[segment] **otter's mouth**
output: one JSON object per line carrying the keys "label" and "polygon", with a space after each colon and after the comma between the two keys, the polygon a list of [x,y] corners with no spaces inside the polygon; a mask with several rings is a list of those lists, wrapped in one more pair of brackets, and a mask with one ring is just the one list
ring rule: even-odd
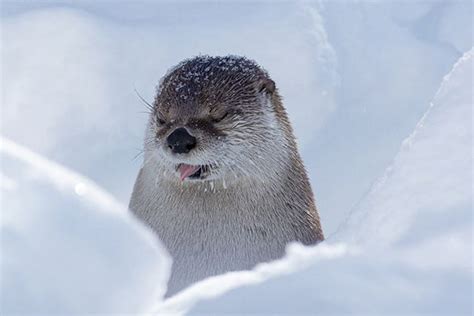
{"label": "otter's mouth", "polygon": [[180,180],[183,181],[186,179],[194,180],[198,180],[206,178],[209,173],[209,166],[205,165],[190,165],[182,163],[177,166],[176,170],[179,172],[180,176]]}

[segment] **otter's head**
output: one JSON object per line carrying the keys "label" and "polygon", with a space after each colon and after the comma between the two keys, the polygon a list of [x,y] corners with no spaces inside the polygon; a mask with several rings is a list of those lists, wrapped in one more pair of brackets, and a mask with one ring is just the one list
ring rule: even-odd
{"label": "otter's head", "polygon": [[260,177],[266,173],[278,172],[278,168],[267,170],[285,151],[285,142],[281,124],[282,119],[286,122],[286,116],[279,100],[274,82],[270,79],[267,73],[254,62],[245,58],[232,56],[222,57],[200,56],[183,62],[169,71],[160,83],[149,123],[145,146],[145,151],[152,156],[163,170],[163,177],[196,183],[212,179],[229,178]]}

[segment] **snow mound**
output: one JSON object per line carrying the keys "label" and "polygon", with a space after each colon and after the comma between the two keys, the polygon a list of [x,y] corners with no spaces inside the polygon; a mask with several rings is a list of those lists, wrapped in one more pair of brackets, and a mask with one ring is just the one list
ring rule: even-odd
{"label": "snow mound", "polygon": [[151,233],[129,215],[127,209],[92,181],[6,138],[1,138],[2,167],[8,170],[9,176],[1,176],[9,179],[9,185],[2,187],[1,250],[1,272],[2,276],[0,310],[4,315],[29,313],[40,314],[132,313],[146,312],[164,295],[171,262],[165,250]]}
{"label": "snow mound", "polygon": [[[427,112],[418,124],[414,132],[404,141],[398,154],[391,165],[354,212],[347,224],[345,236],[361,242],[384,244],[400,242],[401,236],[410,236],[410,241],[427,231],[436,230],[438,234],[456,230],[460,225],[469,230],[471,226],[471,221],[458,224],[457,220],[471,218],[472,188],[472,131],[471,127],[472,113],[472,82],[473,50],[465,54],[454,66],[452,71],[446,75]],[[413,231],[417,231],[417,236],[413,236]]]}

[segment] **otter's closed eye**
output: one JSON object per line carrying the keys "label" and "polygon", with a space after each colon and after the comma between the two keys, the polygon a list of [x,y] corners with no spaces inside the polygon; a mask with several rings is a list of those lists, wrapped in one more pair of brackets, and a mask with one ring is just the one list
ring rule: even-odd
{"label": "otter's closed eye", "polygon": [[157,122],[161,125],[163,125],[167,122],[165,120],[159,117],[157,117]]}
{"label": "otter's closed eye", "polygon": [[212,122],[217,123],[221,121],[228,116],[228,112],[225,113],[225,114],[218,118],[212,118]]}

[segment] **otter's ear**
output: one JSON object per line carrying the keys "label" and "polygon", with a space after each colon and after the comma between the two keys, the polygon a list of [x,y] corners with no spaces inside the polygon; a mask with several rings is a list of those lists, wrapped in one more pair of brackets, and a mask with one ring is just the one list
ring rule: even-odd
{"label": "otter's ear", "polygon": [[272,95],[275,90],[275,83],[273,80],[266,78],[259,80],[258,89],[259,93],[264,92]]}

